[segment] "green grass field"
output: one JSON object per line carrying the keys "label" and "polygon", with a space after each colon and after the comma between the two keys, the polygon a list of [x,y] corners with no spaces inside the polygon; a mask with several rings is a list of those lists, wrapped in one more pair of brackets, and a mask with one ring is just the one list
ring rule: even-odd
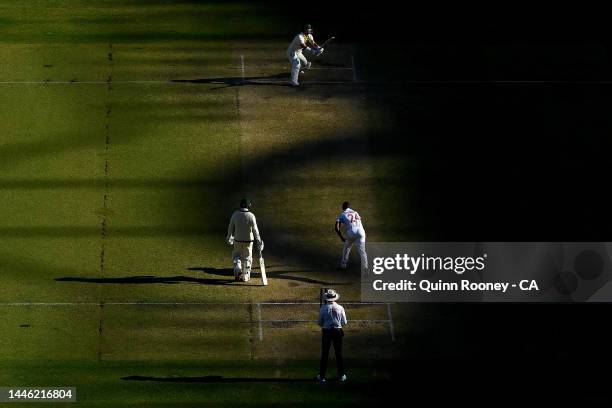
{"label": "green grass field", "polygon": [[[359,50],[342,40],[302,80],[305,86],[296,90],[283,84],[289,74],[283,21],[268,10],[248,4],[93,1],[1,1],[0,12],[0,143],[0,276],[0,386],[77,386],[77,406],[257,406],[261,405],[314,406],[333,399],[335,406],[376,405],[392,371],[389,367],[405,350],[408,328],[420,316],[411,307],[346,305],[351,320],[345,343],[350,383],[329,385],[325,394],[311,379],[318,371],[319,333],[315,324],[319,287],[335,286],[345,302],[359,302],[358,265],[345,274],[334,271],[342,247],[332,228],[342,201],[349,199],[364,216],[370,240],[408,239],[407,229],[419,231],[415,219],[391,230],[395,194],[410,190],[409,180],[392,176],[397,168],[406,165],[401,156],[372,154],[377,148],[375,135],[391,128],[396,117],[377,104],[389,91],[357,84],[350,57]],[[250,284],[232,283],[230,249],[223,243],[229,216],[242,196],[251,196],[265,244],[270,285],[261,287],[257,268]]]}
{"label": "green grass field", "polygon": [[[407,403],[525,406],[535,402],[610,402],[605,376],[597,377],[609,359],[608,305],[452,304],[361,304],[357,254],[346,272],[336,271],[342,246],[332,227],[342,202],[348,199],[363,217],[369,241],[610,241],[607,191],[611,47],[607,27],[590,20],[583,30],[575,19],[550,18],[502,21],[509,8],[482,18],[465,6],[464,17],[450,9],[400,11],[391,1],[362,7],[352,3],[302,4],[268,1],[236,2],[184,0],[0,0],[0,387],[76,386],[78,407],[390,406],[400,396]],[[348,383],[315,384],[321,338],[315,321],[320,287],[337,288],[350,320],[344,340]],[[244,195],[252,199],[264,242],[269,286],[261,286],[257,267],[249,284],[233,283],[230,247],[224,244],[228,219]],[[307,17],[319,40],[335,34],[337,39],[301,78],[301,88],[289,88],[286,46]],[[329,378],[336,374],[331,360]]]}

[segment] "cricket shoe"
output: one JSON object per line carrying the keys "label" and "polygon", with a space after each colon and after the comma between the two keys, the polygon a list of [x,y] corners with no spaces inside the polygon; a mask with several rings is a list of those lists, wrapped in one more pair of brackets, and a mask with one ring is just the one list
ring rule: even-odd
{"label": "cricket shoe", "polygon": [[290,81],[291,86],[295,87],[299,87],[299,83],[298,82]]}
{"label": "cricket shoe", "polygon": [[315,378],[316,381],[322,384],[326,383],[326,381],[325,377],[321,377],[319,373]]}
{"label": "cricket shoe", "polygon": [[338,377],[338,381],[341,382],[345,382],[347,381],[347,377],[346,374],[342,374],[344,375]]}

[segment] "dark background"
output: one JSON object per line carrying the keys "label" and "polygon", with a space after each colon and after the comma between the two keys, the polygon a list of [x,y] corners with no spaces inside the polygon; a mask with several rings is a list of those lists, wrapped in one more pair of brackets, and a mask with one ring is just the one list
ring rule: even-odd
{"label": "dark background", "polygon": [[[306,22],[312,24],[318,41],[336,35],[337,41],[353,47],[362,80],[379,88],[365,91],[377,108],[387,110],[394,126],[390,133],[371,135],[375,155],[391,155],[406,151],[406,165],[398,175],[404,180],[416,180],[416,189],[395,198],[401,204],[409,202],[419,221],[418,237],[423,241],[612,241],[609,192],[612,83],[612,43],[607,11],[587,5],[538,5],[513,2],[453,5],[424,3],[324,1],[308,2],[260,1],[263,16],[270,12],[285,21],[284,28],[272,27],[267,37],[289,41]],[[403,340],[406,353],[395,361],[385,363],[393,373],[380,405],[420,400],[473,405],[608,405],[612,399],[607,386],[607,368],[612,361],[612,343],[608,328],[612,308],[607,304],[415,304],[414,334]],[[394,225],[406,238],[415,236],[414,225]],[[524,81],[519,83],[500,83],[495,81]]]}
{"label": "dark background", "polygon": [[[421,239],[439,241],[610,241],[612,237],[609,193],[612,84],[607,83],[611,72],[610,31],[602,10],[583,8],[541,8],[513,3],[484,7],[403,4],[376,1],[366,5],[349,2],[314,2],[295,8],[277,3],[293,32],[286,32],[288,39],[305,22],[312,23],[319,40],[335,34],[340,42],[356,43],[361,67],[367,66],[366,80],[387,82],[390,90],[388,97],[376,102],[401,115],[410,95],[439,95],[416,117],[407,112],[392,134],[376,135],[379,154],[407,151],[407,159],[418,161],[418,214],[422,222]],[[511,403],[603,404],[611,401],[604,380],[612,349],[608,327],[611,309],[607,304],[566,304],[532,305],[496,304],[419,305],[426,317],[421,323],[431,328],[406,341],[406,358],[394,367],[399,396],[404,389],[428,399],[500,404]],[[554,81],[542,84],[498,84],[485,82],[496,81]],[[447,83],[419,84],[411,81],[467,81],[486,81],[482,83]],[[404,177],[414,176],[414,166],[406,166]]]}

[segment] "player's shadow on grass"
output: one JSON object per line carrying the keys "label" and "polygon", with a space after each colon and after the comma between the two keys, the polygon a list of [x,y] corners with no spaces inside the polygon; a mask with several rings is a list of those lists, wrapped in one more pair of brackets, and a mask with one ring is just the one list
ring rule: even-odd
{"label": "player's shadow on grass", "polygon": [[[331,282],[309,278],[308,277],[287,275],[288,273],[309,272],[312,270],[301,270],[279,271],[269,271],[276,266],[268,266],[266,274],[269,279],[279,279],[295,281],[306,283],[324,285],[347,285],[350,283],[335,282]],[[208,267],[192,267],[187,270],[194,271],[200,271],[211,275],[224,276],[233,276],[233,269],[229,268],[224,268],[220,269]],[[259,277],[259,269],[253,269],[252,274],[255,273],[254,277]]]}
{"label": "player's shadow on grass", "polygon": [[166,284],[193,283],[211,285],[226,285],[231,283],[234,284],[234,279],[226,279],[222,280],[218,279],[213,279],[197,278],[185,276],[159,277],[147,275],[148,276],[138,276],[109,278],[96,278],[74,277],[66,277],[56,278],[55,281],[64,282],[78,282],[87,283],[110,284],[157,284],[159,283]]}
{"label": "player's shadow on grass", "polygon": [[180,83],[209,84],[227,85],[223,88],[229,87],[251,85],[261,85],[276,86],[291,87],[289,75],[288,73],[281,73],[267,76],[231,77],[202,78],[194,79],[181,79],[171,80],[171,82]]}
{"label": "player's shadow on grass", "polygon": [[272,378],[236,377],[227,377],[211,375],[212,376],[190,377],[163,377],[141,376],[130,376],[122,377],[121,380],[132,381],[143,381],[166,382],[191,383],[285,383],[308,382],[313,382],[313,379],[297,378]]}

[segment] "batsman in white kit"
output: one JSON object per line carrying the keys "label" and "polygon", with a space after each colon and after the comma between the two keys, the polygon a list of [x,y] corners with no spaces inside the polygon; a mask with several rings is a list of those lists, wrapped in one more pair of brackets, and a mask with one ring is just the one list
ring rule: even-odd
{"label": "batsman in white kit", "polygon": [[[347,268],[351,247],[355,244],[360,257],[362,271],[368,271],[368,261],[365,247],[366,237],[365,231],[363,227],[360,215],[357,212],[350,208],[350,203],[345,201],[342,205],[343,212],[336,218],[335,230],[344,244],[340,266],[342,270]],[[345,226],[347,238],[345,238],[342,233],[340,228],[342,224]]]}
{"label": "batsman in white kit", "polygon": [[312,32],[312,28],[310,24],[306,24],[302,32],[297,34],[287,49],[287,55],[291,63],[291,80],[290,82],[292,86],[299,86],[298,78],[301,68],[308,70],[311,68],[311,62],[309,62],[303,54],[303,49],[311,52],[314,56],[318,56],[322,54],[324,50],[315,41]]}
{"label": "batsman in white kit", "polygon": [[260,253],[263,249],[264,244],[260,237],[255,215],[250,212],[251,202],[245,198],[241,200],[240,209],[234,212],[231,217],[228,229],[227,242],[229,245],[233,245],[232,255],[234,276],[236,281],[240,281],[247,282],[250,278],[252,262],[252,256],[253,242],[256,242]]}

